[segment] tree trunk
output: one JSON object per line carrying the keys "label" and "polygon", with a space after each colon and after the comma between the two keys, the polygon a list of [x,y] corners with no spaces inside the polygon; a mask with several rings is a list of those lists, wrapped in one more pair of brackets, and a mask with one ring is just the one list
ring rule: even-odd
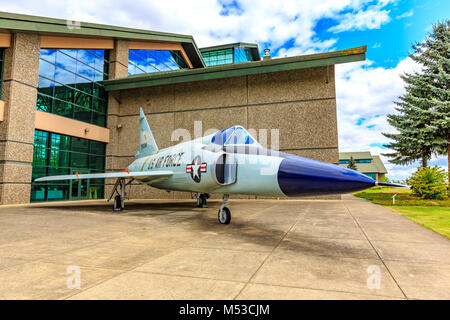
{"label": "tree trunk", "polygon": [[424,158],[422,158],[422,167],[425,167],[423,168],[427,167],[427,164],[428,160]]}

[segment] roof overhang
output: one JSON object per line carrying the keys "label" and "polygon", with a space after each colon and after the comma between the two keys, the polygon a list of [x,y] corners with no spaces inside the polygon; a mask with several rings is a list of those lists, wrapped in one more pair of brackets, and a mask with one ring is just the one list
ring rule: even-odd
{"label": "roof overhang", "polygon": [[240,76],[275,72],[307,68],[311,68],[365,60],[366,46],[362,46],[333,52],[324,53],[277,59],[264,60],[252,62],[224,65],[199,69],[187,69],[167,72],[153,73],[138,75],[112,80],[108,80],[103,82],[107,91],[130,89],[145,87],[171,84],[224,78]]}
{"label": "roof overhang", "polygon": [[171,33],[167,33],[145,30],[90,23],[70,21],[66,20],[3,12],[0,12],[0,29],[5,29],[14,32],[20,31],[33,32],[44,34],[58,35],[76,37],[89,37],[136,40],[151,41],[180,42],[192,63],[195,68],[201,68],[205,67],[204,61],[198,48],[192,36]]}

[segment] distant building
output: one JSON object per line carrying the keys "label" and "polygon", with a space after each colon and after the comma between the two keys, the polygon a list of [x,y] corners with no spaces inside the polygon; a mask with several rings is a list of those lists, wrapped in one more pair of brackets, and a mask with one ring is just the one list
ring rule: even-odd
{"label": "distant building", "polygon": [[385,177],[387,171],[384,165],[379,156],[376,155],[372,156],[370,152],[339,152],[339,165],[346,167],[348,166],[351,156],[354,159],[357,167],[357,171],[362,173],[372,178],[377,181]]}

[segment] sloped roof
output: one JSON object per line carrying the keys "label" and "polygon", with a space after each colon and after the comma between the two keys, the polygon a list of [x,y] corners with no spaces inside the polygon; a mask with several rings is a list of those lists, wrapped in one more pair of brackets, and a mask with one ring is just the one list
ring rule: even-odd
{"label": "sloped roof", "polygon": [[339,155],[339,160],[349,160],[352,156],[354,160],[360,159],[372,159],[372,156],[370,152],[368,151],[365,151],[361,152],[340,152]]}
{"label": "sloped roof", "polygon": [[376,166],[378,170],[379,173],[387,173],[387,170],[384,165],[381,159],[378,155],[374,155],[376,156],[373,156],[373,162]]}
{"label": "sloped roof", "polygon": [[103,82],[106,90],[109,91],[129,89],[187,82],[216,79],[273,72],[318,67],[350,62],[361,61],[365,60],[366,46],[365,46],[336,51],[285,58],[272,59],[250,62],[221,65],[212,67],[192,69],[184,69],[173,71],[142,74],[111,80],[107,80]]}
{"label": "sloped roof", "polygon": [[[356,163],[357,171],[364,173],[388,173],[380,157],[377,155],[372,156],[370,152],[366,152],[343,152],[339,153],[339,160],[349,160],[351,156],[354,160],[368,159],[372,159],[372,163]],[[349,165],[347,164],[340,164],[341,166],[346,167]]]}

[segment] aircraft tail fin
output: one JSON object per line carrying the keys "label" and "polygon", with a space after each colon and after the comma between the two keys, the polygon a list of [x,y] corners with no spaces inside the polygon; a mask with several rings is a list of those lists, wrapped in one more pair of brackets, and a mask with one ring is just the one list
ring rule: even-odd
{"label": "aircraft tail fin", "polygon": [[139,118],[140,124],[140,149],[135,155],[136,158],[139,158],[157,153],[158,152],[158,148],[150,128],[145,115],[141,107],[140,109],[140,114]]}

